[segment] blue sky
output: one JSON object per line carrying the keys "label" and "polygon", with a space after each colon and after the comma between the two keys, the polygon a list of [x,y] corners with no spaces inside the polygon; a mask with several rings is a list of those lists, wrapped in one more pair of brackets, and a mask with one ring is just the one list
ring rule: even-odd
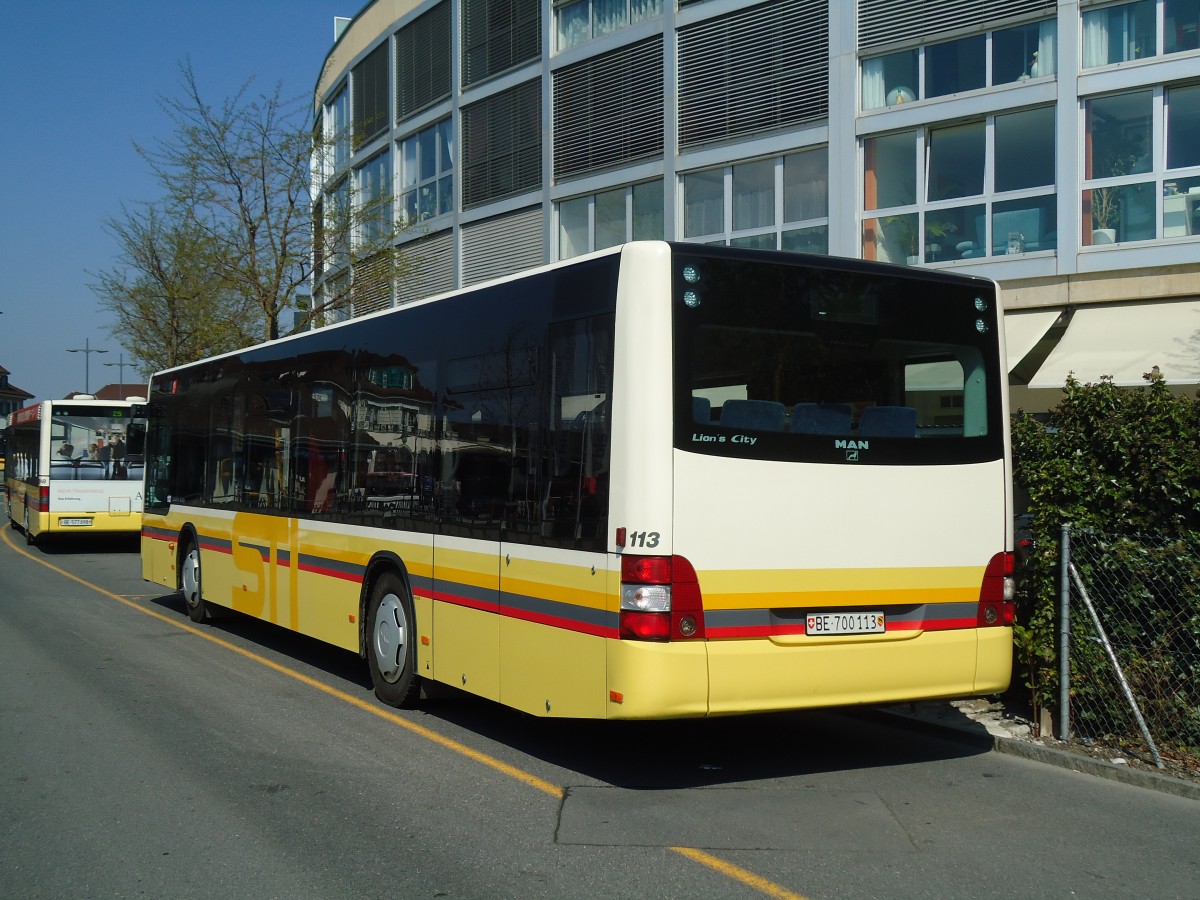
{"label": "blue sky", "polygon": [[[157,103],[160,96],[180,97],[178,63],[189,57],[203,97],[216,105],[252,77],[251,94],[268,93],[279,83],[285,96],[311,95],[321,66],[333,42],[335,16],[352,17],[365,5],[363,0],[0,0],[0,82],[5,90],[7,134],[0,152],[4,207],[0,235],[0,362],[10,373],[11,383],[44,399],[60,398],[73,390],[84,390],[85,374],[93,391],[118,379],[119,365],[122,347],[111,334],[111,317],[99,307],[89,273],[113,267],[117,248],[104,230],[105,219],[120,215],[121,205],[157,198],[157,188],[132,145],[170,136],[172,125]],[[86,345],[110,351],[92,354],[85,373],[85,354],[66,352]],[[125,381],[137,380],[131,366],[125,367]]]}

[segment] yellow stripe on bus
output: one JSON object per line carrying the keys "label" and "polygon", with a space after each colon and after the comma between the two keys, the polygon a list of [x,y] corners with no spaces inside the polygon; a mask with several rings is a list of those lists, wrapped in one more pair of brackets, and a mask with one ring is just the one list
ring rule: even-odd
{"label": "yellow stripe on bus", "polygon": [[984,566],[960,566],[956,567],[896,567],[872,568],[727,570],[704,570],[698,573],[700,582],[706,593],[727,594],[756,592],[763,593],[788,592],[892,590],[941,588],[974,589],[977,593],[984,574]]}

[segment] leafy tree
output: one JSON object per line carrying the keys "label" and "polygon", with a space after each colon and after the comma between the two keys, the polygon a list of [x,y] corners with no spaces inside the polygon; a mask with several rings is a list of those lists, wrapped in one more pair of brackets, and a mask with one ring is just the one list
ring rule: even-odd
{"label": "leafy tree", "polygon": [[189,216],[179,215],[151,204],[137,210],[124,209],[121,217],[110,219],[105,226],[120,248],[116,266],[97,274],[92,288],[103,306],[114,315],[114,331],[126,346],[137,348],[133,355],[142,363],[143,375],[242,346],[255,340],[245,326],[254,319],[246,301],[225,288],[216,272],[211,239]]}
{"label": "leafy tree", "polygon": [[1072,375],[1067,379],[1063,399],[1045,421],[1019,411],[1014,418],[1012,432],[1015,482],[1028,493],[1032,535],[1036,549],[1021,577],[1024,599],[1018,613],[1016,639],[1036,705],[1052,704],[1056,691],[1056,619],[1061,525],[1113,534],[1137,535],[1145,533],[1187,539],[1189,545],[1200,546],[1200,400],[1173,394],[1157,371],[1146,374],[1146,388],[1117,388],[1108,377],[1095,384],[1080,384]]}

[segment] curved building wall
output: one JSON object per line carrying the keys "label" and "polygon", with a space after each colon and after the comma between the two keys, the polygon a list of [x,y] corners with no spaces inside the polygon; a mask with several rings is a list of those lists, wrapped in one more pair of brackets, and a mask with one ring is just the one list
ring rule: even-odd
{"label": "curved building wall", "polygon": [[[353,197],[391,196],[409,266],[389,296],[363,290],[363,310],[412,299],[633,239],[662,238],[840,255],[960,270],[997,279],[1005,290],[1006,306],[1016,314],[1116,301],[1169,301],[1193,296],[1200,262],[1200,65],[1200,13],[1186,0],[857,0],[375,0],[362,8],[329,52],[318,79],[314,106],[335,151],[314,168],[314,194],[328,209]],[[324,277],[339,283],[355,275],[327,265]]]}

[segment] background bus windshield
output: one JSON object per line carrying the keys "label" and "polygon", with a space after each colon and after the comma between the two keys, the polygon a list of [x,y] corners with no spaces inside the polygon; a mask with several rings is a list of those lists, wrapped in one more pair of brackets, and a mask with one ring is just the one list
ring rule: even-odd
{"label": "background bus windshield", "polygon": [[76,408],[55,406],[51,421],[51,441],[50,478],[58,480],[141,480],[143,472],[143,426],[131,423],[131,410],[123,408],[103,409],[83,407]]}
{"label": "background bus windshield", "polygon": [[[884,464],[938,464],[996,459],[1003,454],[997,304],[994,287],[985,281],[924,273],[909,274],[850,262],[823,260],[820,268],[809,267],[801,257],[747,258],[732,254],[675,254],[676,447],[708,454],[771,459]],[[870,448],[870,454],[846,452]]]}

